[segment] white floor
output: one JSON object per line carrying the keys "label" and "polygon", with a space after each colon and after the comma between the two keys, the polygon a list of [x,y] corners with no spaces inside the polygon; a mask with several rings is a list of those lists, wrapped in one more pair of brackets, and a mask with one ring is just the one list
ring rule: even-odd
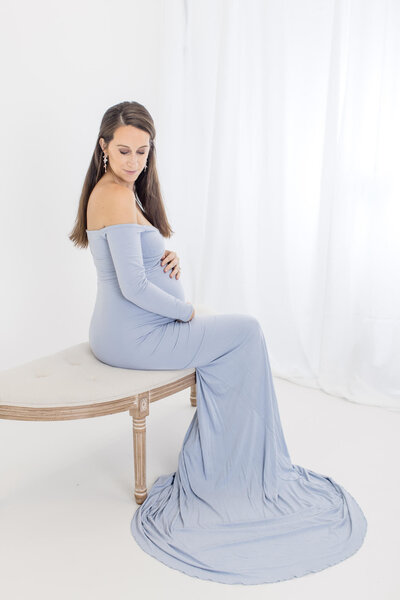
{"label": "white floor", "polygon": [[[48,422],[0,421],[0,570],[0,597],[4,600],[56,600],[107,599],[120,600],[168,598],[191,600],[215,597],[299,600],[353,598],[392,600],[400,598],[399,568],[400,564],[400,468],[400,413],[359,405],[275,378],[274,382],[286,441],[293,462],[330,476],[347,488],[360,504],[368,521],[368,530],[363,547],[350,558],[326,570],[283,582],[250,586],[221,584],[190,577],[164,565],[142,551],[131,536],[130,521],[137,507],[133,495],[133,457],[131,420],[128,413],[83,420]],[[149,489],[158,475],[176,471],[179,450],[195,409],[190,406],[189,389],[153,404],[147,422],[147,481]]]}

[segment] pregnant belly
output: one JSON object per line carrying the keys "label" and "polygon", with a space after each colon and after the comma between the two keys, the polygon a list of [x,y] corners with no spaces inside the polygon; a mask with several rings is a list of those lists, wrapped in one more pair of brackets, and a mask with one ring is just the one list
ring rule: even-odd
{"label": "pregnant belly", "polygon": [[[98,286],[96,301],[89,328],[89,343],[96,356],[105,362],[115,358],[118,347],[122,349],[128,342],[134,346],[135,341],[158,326],[176,320],[150,311],[131,302],[122,295],[117,279],[105,281],[99,281]],[[185,295],[182,282],[174,277],[170,278],[169,273],[162,270],[166,265],[150,269],[145,273],[150,283],[181,300],[185,302]]]}
{"label": "pregnant belly", "polygon": [[185,301],[185,295],[183,286],[181,280],[181,276],[176,280],[176,276],[170,277],[171,269],[164,273],[165,264],[162,266],[160,265],[153,269],[149,270],[146,274],[149,281],[155,285],[156,285],[165,291],[184,301]]}
{"label": "pregnant belly", "polygon": [[[98,284],[96,301],[89,329],[89,338],[95,346],[95,340],[102,340],[102,343],[114,336],[118,337],[122,334],[132,335],[134,331],[139,335],[149,327],[166,323],[174,319],[149,311],[125,298],[122,293],[116,278],[105,282],[101,280]],[[146,275],[149,282],[180,300],[185,301],[185,292],[181,280],[169,276],[170,271],[164,272],[164,266],[160,265],[147,270]]]}

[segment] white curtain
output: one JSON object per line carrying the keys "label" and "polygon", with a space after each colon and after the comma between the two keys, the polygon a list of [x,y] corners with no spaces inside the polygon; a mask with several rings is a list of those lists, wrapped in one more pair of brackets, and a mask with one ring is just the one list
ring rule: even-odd
{"label": "white curtain", "polygon": [[259,319],[265,334],[273,375],[361,403],[400,410],[400,192],[398,163],[400,158],[400,3],[396,0],[288,0],[204,1],[165,0],[160,55],[163,76],[159,82],[161,109],[158,146],[168,159],[162,174],[163,189],[174,214],[174,230],[185,228],[184,277],[188,299],[211,305],[220,312],[252,313]]}

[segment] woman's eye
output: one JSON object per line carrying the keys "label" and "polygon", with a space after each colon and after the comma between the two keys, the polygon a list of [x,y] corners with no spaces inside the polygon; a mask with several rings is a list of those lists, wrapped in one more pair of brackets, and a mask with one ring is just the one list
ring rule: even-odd
{"label": "woman's eye", "polygon": [[[120,151],[120,153],[124,155],[128,154],[128,152],[126,152]],[[139,154],[143,155],[146,153],[144,152],[139,152]]]}

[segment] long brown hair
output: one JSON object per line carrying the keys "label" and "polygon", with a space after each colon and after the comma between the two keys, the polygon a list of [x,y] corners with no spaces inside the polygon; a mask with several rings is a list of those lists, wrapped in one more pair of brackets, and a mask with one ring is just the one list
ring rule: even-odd
{"label": "long brown hair", "polygon": [[135,101],[124,101],[109,108],[104,114],[89,167],[84,182],[80,198],[78,210],[73,230],[68,237],[76,246],[85,248],[89,245],[86,232],[87,226],[87,206],[91,192],[103,174],[103,167],[101,158],[102,152],[99,141],[103,137],[106,145],[113,139],[114,132],[119,126],[130,125],[136,127],[150,134],[150,148],[147,163],[147,169],[143,170],[135,181],[135,190],[146,212],[146,217],[160,232],[165,237],[171,237],[173,231],[168,221],[161,193],[156,164],[156,151],[154,141],[156,133],[153,120],[147,109],[141,104]]}

